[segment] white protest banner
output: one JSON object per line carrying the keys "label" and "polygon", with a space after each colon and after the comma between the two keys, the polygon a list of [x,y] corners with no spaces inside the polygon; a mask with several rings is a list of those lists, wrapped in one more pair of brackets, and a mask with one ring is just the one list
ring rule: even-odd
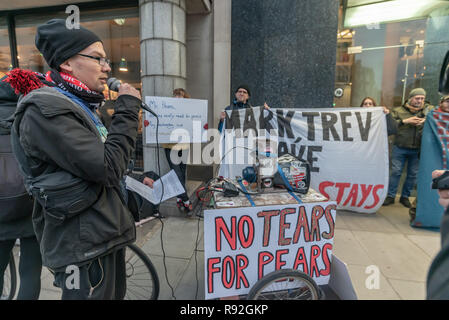
{"label": "white protest banner", "polygon": [[147,111],[144,118],[150,123],[145,129],[146,144],[155,144],[158,136],[158,143],[198,143],[207,142],[207,136],[205,126],[207,122],[208,104],[207,100],[172,98],[165,97],[145,96],[145,103],[158,115],[159,121],[158,135],[156,136],[157,119]]}
{"label": "white protest banner", "polygon": [[204,213],[205,296],[208,299],[238,295],[247,294],[255,283],[265,275],[279,269],[294,269],[302,271],[311,276],[318,285],[324,285],[328,283],[330,275],[336,213],[336,202],[316,202],[293,205],[284,205],[207,210]]}
{"label": "white protest banner", "polygon": [[242,176],[242,169],[248,166],[247,162],[237,161],[243,157],[234,155],[245,146],[252,150],[256,144],[250,142],[251,136],[264,135],[261,129],[274,133],[267,135],[271,140],[276,139],[278,155],[289,153],[303,160],[308,161],[311,167],[311,187],[332,200],[336,200],[339,209],[368,213],[376,212],[380,207],[387,194],[389,171],[388,144],[385,115],[381,107],[367,108],[310,109],[273,109],[261,111],[261,107],[228,111],[222,134],[223,140],[222,148],[223,159],[219,175],[226,177]]}

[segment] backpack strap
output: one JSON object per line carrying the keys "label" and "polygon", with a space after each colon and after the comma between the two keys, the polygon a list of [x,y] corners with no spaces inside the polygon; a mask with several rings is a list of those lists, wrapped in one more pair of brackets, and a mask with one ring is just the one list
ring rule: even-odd
{"label": "backpack strap", "polygon": [[27,191],[31,196],[31,178],[32,180],[31,170],[28,164],[26,156],[22,146],[21,145],[19,139],[19,135],[18,130],[21,121],[23,117],[23,112],[16,114],[15,120],[11,129],[11,147],[14,154],[17,160],[20,170],[25,177],[24,182]]}

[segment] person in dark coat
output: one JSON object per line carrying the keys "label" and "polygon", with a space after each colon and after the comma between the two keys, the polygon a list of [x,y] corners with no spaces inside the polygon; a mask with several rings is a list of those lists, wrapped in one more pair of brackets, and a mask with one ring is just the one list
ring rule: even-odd
{"label": "person in dark coat", "polygon": [[[250,99],[251,94],[250,90],[248,86],[244,84],[242,84],[238,86],[237,87],[234,94],[235,97],[230,105],[226,107],[224,111],[221,112],[220,116],[220,120],[218,129],[221,133],[222,130],[224,121],[226,117],[226,115],[225,111],[229,110],[244,109],[252,107],[252,106],[249,101]],[[264,106],[265,109],[269,109],[269,107],[265,101]]]}
{"label": "person in dark coat", "polygon": [[17,162],[14,158],[11,150],[10,135],[10,131],[13,117],[19,96],[13,90],[9,84],[3,81],[5,77],[0,80],[0,160],[2,167],[0,170],[7,170],[7,172],[1,172],[2,179],[0,186],[0,292],[3,292],[4,282],[4,273],[8,265],[10,259],[10,255],[13,249],[17,239],[20,239],[20,255],[19,270],[20,286],[17,297],[18,300],[38,300],[41,288],[41,279],[42,261],[39,246],[33,229],[32,220],[33,200],[26,191],[24,186],[23,179],[20,175]]}
{"label": "person in dark coat", "polygon": [[102,43],[98,36],[85,28],[67,29],[64,19],[53,19],[38,27],[35,42],[51,69],[45,76],[48,81],[54,83],[53,87],[45,86],[32,75],[20,70],[10,73],[8,81],[23,94],[19,100],[12,129],[11,139],[14,152],[24,176],[27,189],[34,195],[37,204],[33,214],[33,224],[40,246],[43,264],[54,271],[56,285],[62,289],[62,299],[122,299],[126,292],[125,247],[136,240],[136,231],[133,217],[126,205],[121,189],[122,180],[135,147],[138,125],[138,113],[142,102],[140,93],[126,82],[120,86],[117,99],[114,106],[115,112],[108,131],[94,112],[104,102],[103,90],[111,68]]}
{"label": "person in dark coat", "polygon": [[394,108],[391,113],[398,126],[397,132],[394,139],[391,160],[391,172],[389,180],[388,194],[383,204],[385,206],[393,204],[395,199],[403,169],[407,162],[407,174],[403,185],[399,202],[407,208],[411,208],[412,204],[410,202],[409,197],[415,186],[419,167],[419,155],[424,124],[427,114],[435,107],[426,102],[426,91],[422,88],[414,88],[409,94],[409,99],[401,106]]}
{"label": "person in dark coat", "polygon": [[[448,209],[449,201],[449,190],[442,189],[438,190],[439,198],[439,204],[443,207],[445,211],[442,218],[440,227],[441,239],[441,248],[432,261],[427,275],[426,288],[426,298],[430,300],[449,300],[449,274],[447,271],[449,267],[449,213]],[[446,171],[442,170],[434,170],[432,173],[432,180],[442,175]]]}

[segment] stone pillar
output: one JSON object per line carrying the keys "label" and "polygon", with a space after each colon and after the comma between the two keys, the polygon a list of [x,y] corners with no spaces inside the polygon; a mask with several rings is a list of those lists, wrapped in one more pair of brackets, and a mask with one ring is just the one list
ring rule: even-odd
{"label": "stone pillar", "polygon": [[310,0],[306,1],[290,0],[232,0],[232,45],[231,90],[234,91],[239,84],[245,83],[249,85],[252,95],[250,100],[253,106],[263,105],[265,100],[273,108],[299,108],[332,107],[335,76],[337,34],[339,1],[333,0]]}
{"label": "stone pillar", "polygon": [[[447,26],[449,22],[449,15],[443,15],[437,11],[436,11],[431,14],[427,20],[425,37],[424,56],[420,65],[423,69],[419,70],[425,73],[420,85],[425,89],[427,93],[426,100],[430,101],[430,103],[437,106],[441,96],[438,91],[439,89],[439,79],[443,61],[448,50],[449,34],[447,31]],[[409,88],[408,93],[413,88]]]}
{"label": "stone pillar", "polygon": [[214,53],[213,60],[214,58],[213,85],[213,108],[214,127],[218,128],[221,111],[230,104],[230,99],[229,94],[231,90],[230,86],[231,82],[231,16],[232,0],[213,1],[214,19]]}
{"label": "stone pillar", "polygon": [[[142,93],[142,97],[149,96],[164,96],[171,97],[173,89],[180,87],[186,88],[186,0],[139,0],[140,14],[141,66]],[[157,151],[155,145],[145,145],[145,134],[143,135],[144,143],[144,171],[152,170],[157,172]],[[159,149],[159,153],[161,169],[161,174],[166,173],[169,169],[163,149]]]}

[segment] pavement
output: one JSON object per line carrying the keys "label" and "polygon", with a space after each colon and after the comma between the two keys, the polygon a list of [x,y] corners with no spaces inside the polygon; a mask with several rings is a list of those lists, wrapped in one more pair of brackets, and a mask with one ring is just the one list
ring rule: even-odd
{"label": "pavement", "polygon": [[[427,272],[433,258],[440,249],[440,235],[438,230],[414,228],[409,225],[408,209],[404,207],[396,200],[395,204],[380,208],[376,214],[363,214],[338,210],[337,212],[333,254],[346,263],[352,283],[359,300],[425,300],[425,285]],[[161,207],[161,214],[167,213],[165,220],[154,219],[137,228],[137,243],[151,259],[158,273],[161,287],[159,299],[166,300],[204,300],[204,277],[203,220],[195,215],[188,217],[172,209],[174,204],[168,202],[167,207]],[[52,286],[53,276],[44,268],[42,274],[42,288],[40,299],[51,300],[60,299],[60,290]],[[380,280],[377,286],[369,286],[369,277],[374,270],[379,270]]]}

